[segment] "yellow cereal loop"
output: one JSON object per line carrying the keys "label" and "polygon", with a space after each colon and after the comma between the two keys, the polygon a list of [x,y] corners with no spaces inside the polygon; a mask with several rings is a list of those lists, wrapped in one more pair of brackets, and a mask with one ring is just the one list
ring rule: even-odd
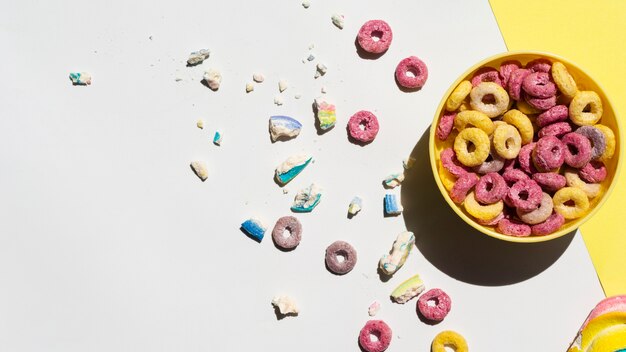
{"label": "yellow cereal loop", "polygon": [[472,88],[471,81],[465,80],[458,85],[453,91],[450,95],[446,102],[446,110],[451,111],[455,111],[461,106],[465,99],[469,94]]}
{"label": "yellow cereal loop", "polygon": [[441,181],[444,186],[448,192],[450,192],[456,181],[456,177],[452,174],[440,163],[438,167],[438,173]]}
{"label": "yellow cereal loop", "polygon": [[598,129],[604,134],[606,143],[606,147],[604,153],[597,159],[600,161],[605,163],[612,158],[615,152],[616,145],[616,141],[614,132],[608,127],[604,125],[600,124],[593,125]]}
{"label": "yellow cereal loop", "polygon": [[523,99],[517,101],[516,106],[519,111],[527,115],[540,113],[541,111],[535,108],[529,104]]}
{"label": "yellow cereal loop", "polygon": [[[557,191],[553,196],[554,210],[566,219],[575,219],[584,215],[589,208],[589,201],[587,196],[583,190],[575,187],[564,187]],[[574,203],[573,206],[567,205],[570,201]]]}
{"label": "yellow cereal loop", "polygon": [[493,133],[495,127],[493,122],[488,116],[483,113],[476,111],[470,110],[458,112],[454,120],[454,125],[457,130],[460,131],[464,129],[469,125],[479,128],[489,134]]}
{"label": "yellow cereal loop", "polygon": [[[597,93],[592,91],[579,91],[573,98],[569,106],[569,116],[573,123],[580,126],[587,125],[594,125],[599,121],[603,113],[602,101]],[[584,110],[589,107],[588,113]]]}
{"label": "yellow cereal loop", "polygon": [[509,125],[505,122],[500,120],[495,120],[494,122],[493,120],[494,128],[494,133],[496,128],[497,129],[500,126]]}
{"label": "yellow cereal loop", "polygon": [[463,205],[466,211],[475,218],[481,220],[485,220],[485,221],[493,219],[500,214],[503,210],[504,205],[502,200],[492,204],[488,205],[481,205],[475,198],[475,194],[473,190],[466,197],[463,203]]}
{"label": "yellow cereal loop", "polygon": [[[470,93],[470,104],[473,109],[481,112],[492,118],[496,117],[504,113],[509,107],[510,100],[507,92],[499,84],[492,82],[482,82],[472,89]],[[484,99],[489,96],[493,97],[494,103],[485,103]]]}
{"label": "yellow cereal loop", "polygon": [[577,170],[571,169],[568,168],[564,173],[566,180],[567,185],[571,187],[579,188],[586,194],[588,198],[595,198],[601,193],[602,187],[602,183],[587,183],[580,178],[578,174]]}
{"label": "yellow cereal loop", "polygon": [[520,111],[515,109],[511,109],[503,115],[503,121],[511,125],[515,126],[518,130],[522,139],[522,144],[525,145],[531,142],[534,136],[534,132],[531,120],[524,114]]}
{"label": "yellow cereal loop", "polygon": [[477,166],[483,163],[489,155],[490,149],[490,141],[487,133],[477,128],[466,128],[459,132],[459,133],[455,139],[454,144],[454,149],[458,160],[465,166]]}
{"label": "yellow cereal loop", "polygon": [[471,107],[468,101],[466,100],[462,102],[458,109],[460,111],[472,110],[471,109]]}
{"label": "yellow cereal loop", "polygon": [[574,97],[578,91],[577,85],[573,78],[569,73],[565,65],[560,62],[553,62],[551,71],[553,79],[561,93],[565,96],[570,99]]}
{"label": "yellow cereal loop", "polygon": [[503,125],[499,125],[495,130],[493,136],[493,145],[498,155],[506,159],[512,159],[516,158],[520,151],[522,144],[522,140],[518,130],[514,126],[504,123]]}
{"label": "yellow cereal loop", "polygon": [[468,346],[466,341],[464,337],[458,333],[453,331],[447,330],[449,331],[443,331],[436,335],[432,342],[431,348],[431,352],[444,352],[448,351],[445,347],[450,347],[456,352],[468,352]]}

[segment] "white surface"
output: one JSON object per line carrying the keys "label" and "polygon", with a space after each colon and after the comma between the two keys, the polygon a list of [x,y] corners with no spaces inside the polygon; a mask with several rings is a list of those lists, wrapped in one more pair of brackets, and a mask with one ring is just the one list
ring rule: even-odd
{"label": "white surface", "polygon": [[[376,298],[383,304],[377,318],[386,320],[395,332],[389,351],[428,351],[433,335],[446,328],[464,333],[473,351],[563,351],[590,309],[603,295],[582,241],[579,235],[547,245],[520,247],[481,237],[455,217],[432,187],[423,139],[412,192],[416,207],[405,197],[406,217],[382,218],[383,177],[398,169],[427,128],[440,97],[451,82],[472,63],[505,49],[487,1],[314,1],[308,10],[295,1],[179,1],[168,4],[150,1],[66,1],[62,2],[14,1],[4,4],[0,17],[0,75],[0,278],[0,351],[240,351],[253,348],[262,351],[358,351],[357,334],[368,318],[367,307]],[[270,224],[288,212],[296,190],[315,181],[327,190],[315,212],[298,216],[304,225],[303,243],[289,254],[276,249],[268,236],[260,245],[239,232],[239,223],[251,216],[261,216]],[[429,288],[442,287],[453,297],[453,310],[444,322],[433,327],[418,321],[414,300],[404,306],[392,304],[387,297],[396,284],[418,271]],[[373,18],[387,19],[395,33],[391,49],[376,61],[359,58],[353,41],[361,23]],[[375,264],[405,225],[417,230],[418,246],[405,265],[388,283],[379,281]],[[420,56],[429,66],[429,80],[420,92],[404,93],[394,83],[393,72],[398,60],[410,55]],[[362,148],[347,142],[345,126],[350,114],[362,109],[375,111],[381,123],[381,132],[372,144]],[[360,258],[354,271],[340,278],[327,272],[322,261],[325,247],[340,238],[356,246]],[[274,168],[289,155],[309,151],[317,160],[291,183],[287,196],[272,180]],[[311,104],[324,84],[329,98],[337,104],[338,127],[320,137],[315,133]],[[271,114],[290,114],[304,123],[301,135],[291,142],[272,144],[266,127]],[[301,316],[277,321],[269,301],[277,294],[289,294],[298,300]],[[225,77],[217,93],[199,83],[204,69],[218,67]],[[72,87],[67,76],[70,71],[89,71],[93,76],[92,87]],[[185,68],[188,53],[209,47],[212,56],[199,67]],[[204,184],[191,172],[189,161],[206,160],[210,176]],[[352,220],[346,218],[347,207],[354,194],[364,198],[364,209]],[[283,107],[272,104],[281,78],[289,82]],[[244,88],[257,70],[267,78],[248,95]],[[335,11],[347,16],[344,30],[337,29],[329,19]],[[315,63],[324,62],[329,68],[327,75],[314,81]],[[225,134],[221,148],[210,143],[216,128]],[[302,64],[314,42],[315,62]],[[205,120],[204,130],[194,127],[198,117]]]}

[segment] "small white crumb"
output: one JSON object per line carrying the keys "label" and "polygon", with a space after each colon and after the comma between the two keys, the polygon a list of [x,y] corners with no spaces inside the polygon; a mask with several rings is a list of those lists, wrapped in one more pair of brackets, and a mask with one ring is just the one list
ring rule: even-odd
{"label": "small white crumb", "polygon": [[274,97],[274,103],[277,105],[283,105],[284,101],[284,99],[282,95],[278,94]]}
{"label": "small white crumb", "polygon": [[316,72],[314,77],[317,78],[326,74],[327,70],[327,66],[326,65],[322,63],[318,63],[316,67]]}
{"label": "small white crumb", "polygon": [[263,74],[261,73],[254,73],[253,76],[253,80],[258,83],[262,83],[264,80],[265,79]]}
{"label": "small white crumb", "polygon": [[368,309],[368,315],[371,316],[375,316],[378,312],[379,311],[381,306],[379,302],[375,300],[375,301],[372,302]]}
{"label": "small white crumb", "polygon": [[408,157],[408,158],[403,160],[403,165],[404,169],[408,170],[411,169],[416,161],[416,159],[412,157]]}
{"label": "small white crumb", "polygon": [[252,92],[254,90],[254,86],[253,83],[247,83],[246,86],[245,91],[246,89],[246,93]]}
{"label": "small white crumb", "polygon": [[281,93],[288,88],[288,84],[286,80],[280,80],[278,84],[279,86],[279,90]]}
{"label": "small white crumb", "polygon": [[182,78],[177,76],[176,78],[175,76],[175,81],[177,82],[182,81]]}
{"label": "small white crumb", "polygon": [[203,129],[204,127],[204,123],[202,119],[198,119],[200,120],[197,120],[196,126],[200,129]]}
{"label": "small white crumb", "polygon": [[206,71],[204,75],[204,79],[209,87],[211,89],[215,91],[219,89],[222,80],[222,76],[220,71],[216,69],[210,68],[210,69]]}
{"label": "small white crumb", "polygon": [[322,94],[326,94],[327,91],[325,86],[322,86],[321,88],[321,92]]}
{"label": "small white crumb", "polygon": [[333,24],[340,29],[343,29],[344,27],[345,20],[343,15],[339,14],[333,14],[331,18]]}
{"label": "small white crumb", "polygon": [[210,50],[206,49],[201,49],[201,50],[193,52],[189,55],[187,62],[188,66],[194,66],[200,64],[210,56]]}
{"label": "small white crumb", "polygon": [[307,61],[309,61],[309,62],[314,60],[315,58],[316,57],[312,54],[311,54],[307,57]]}
{"label": "small white crumb", "polygon": [[276,296],[272,299],[271,304],[279,309],[280,314],[285,315],[296,315],[300,312],[294,299],[288,296],[282,295],[284,296]]}
{"label": "small white crumb", "polygon": [[205,163],[201,161],[192,161],[190,165],[196,175],[204,182],[208,177],[208,172]]}
{"label": "small white crumb", "polygon": [[71,72],[69,75],[71,81],[73,85],[82,85],[80,86],[90,85],[92,80],[92,76],[89,73],[85,72]]}
{"label": "small white crumb", "polygon": [[283,188],[282,190],[283,194],[288,194],[289,193],[289,189],[287,188]]}
{"label": "small white crumb", "polygon": [[306,9],[310,7],[310,2],[311,1],[305,0],[302,2],[302,6]]}
{"label": "small white crumb", "polygon": [[308,48],[310,50],[311,50],[316,46],[312,43],[311,43]]}
{"label": "small white crumb", "polygon": [[300,94],[295,94],[294,98],[297,99],[299,99],[303,96]]}

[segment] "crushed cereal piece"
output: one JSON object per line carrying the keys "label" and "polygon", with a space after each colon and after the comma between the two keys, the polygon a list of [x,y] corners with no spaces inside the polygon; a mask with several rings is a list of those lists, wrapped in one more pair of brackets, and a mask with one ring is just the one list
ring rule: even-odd
{"label": "crushed cereal piece", "polygon": [[403,166],[405,170],[407,170],[411,169],[414,165],[416,161],[416,159],[412,157],[408,157],[408,158],[403,160]]}
{"label": "crushed cereal piece", "polygon": [[294,138],[298,136],[301,130],[302,126],[300,122],[293,118],[286,116],[271,116],[269,122],[269,128],[272,141],[275,141],[281,138],[288,139]]}
{"label": "crushed cereal piece", "polygon": [[310,54],[307,58],[307,59],[309,62],[314,60],[315,58],[316,57],[312,54]]}
{"label": "crushed cereal piece", "polygon": [[187,65],[189,66],[193,66],[197,65],[201,63],[205,60],[209,58],[210,54],[210,50],[206,49],[201,49],[201,50],[193,52],[189,55],[189,57],[187,61]]}
{"label": "crushed cereal piece", "polygon": [[403,282],[392,291],[391,295],[391,299],[396,303],[403,304],[416,297],[425,290],[425,285],[418,275],[416,275]]}
{"label": "crushed cereal piece", "polygon": [[309,187],[299,190],[295,197],[294,201],[290,209],[295,212],[311,212],[319,203],[322,195],[321,190],[317,185],[313,183]]}
{"label": "crushed cereal piece", "polygon": [[299,99],[303,96],[300,94],[295,94],[294,97],[295,99]]}
{"label": "crushed cereal piece", "polygon": [[197,128],[202,129],[204,128],[204,121],[202,119],[198,119],[196,124]]}
{"label": "crushed cereal piece", "polygon": [[321,88],[321,92],[322,94],[326,94],[327,91],[325,86],[322,86]]}
{"label": "crushed cereal piece", "polygon": [[262,221],[256,218],[251,218],[244,221],[241,225],[241,229],[253,239],[258,242],[261,242],[263,238],[267,228]]}
{"label": "crushed cereal piece", "polygon": [[219,130],[217,130],[214,135],[213,142],[215,145],[220,146],[222,141],[222,135]]}
{"label": "crushed cereal piece", "polygon": [[333,14],[331,18],[333,24],[340,29],[343,29],[345,20],[343,15],[339,14]]}
{"label": "crushed cereal piece", "polygon": [[253,80],[258,83],[262,83],[264,80],[264,75],[261,73],[254,73],[253,76]]}
{"label": "crushed cereal piece", "polygon": [[362,200],[359,196],[355,196],[350,203],[348,208],[348,212],[350,216],[354,216],[359,212],[361,211],[362,207]]}
{"label": "crushed cereal piece", "polygon": [[204,75],[204,79],[209,87],[211,89],[215,91],[219,89],[222,80],[222,76],[220,72],[220,71],[217,70],[212,68],[208,70],[207,70]]}
{"label": "crushed cereal piece", "polygon": [[302,6],[306,9],[308,9],[310,6],[310,1],[306,0],[305,0],[302,2]]}
{"label": "crushed cereal piece", "polygon": [[190,165],[195,174],[204,182],[208,177],[208,172],[205,163],[201,161],[192,161]]}
{"label": "crushed cereal piece", "polygon": [[399,202],[397,196],[394,194],[386,194],[384,198],[384,210],[386,215],[396,216],[401,214],[403,210],[403,208]]}
{"label": "crushed cereal piece", "polygon": [[274,104],[279,105],[277,106],[283,105],[284,101],[284,99],[282,95],[278,94],[274,96]]}
{"label": "crushed cereal piece", "polygon": [[323,98],[316,98],[315,101],[315,105],[317,112],[317,117],[319,121],[319,127],[323,130],[327,130],[331,128],[335,125],[336,121],[336,110],[334,105],[329,103]]}
{"label": "crushed cereal piece", "polygon": [[289,193],[289,189],[285,187],[285,188],[282,189],[283,194],[288,194]]}
{"label": "crushed cereal piece", "polygon": [[253,91],[254,90],[254,86],[253,83],[247,83],[245,89],[247,94],[248,93],[249,93]]}
{"label": "crushed cereal piece", "polygon": [[86,85],[90,85],[91,83],[92,78],[90,74],[86,72],[71,72],[69,75],[70,80],[71,80],[73,85],[80,85],[84,86]]}
{"label": "crushed cereal piece", "polygon": [[383,182],[384,187],[387,188],[392,189],[398,186],[403,182],[405,177],[403,172],[397,172],[399,173],[395,173],[391,174],[384,179]]}
{"label": "crushed cereal piece", "polygon": [[382,256],[379,262],[379,268],[385,275],[392,275],[403,266],[411,251],[415,243],[415,237],[413,233],[409,231],[404,231],[398,235],[392,246],[392,248],[389,253]]}
{"label": "crushed cereal piece", "polygon": [[283,295],[281,296],[275,296],[272,300],[271,304],[278,309],[281,315],[290,316],[295,316],[300,312],[294,299],[288,296]]}
{"label": "crushed cereal piece", "polygon": [[368,315],[370,316],[374,316],[377,314],[381,307],[380,302],[379,302],[376,300],[372,302],[368,308]]}
{"label": "crushed cereal piece", "polygon": [[275,177],[278,182],[282,185],[289,183],[292,180],[310,164],[312,160],[312,157],[308,155],[304,154],[298,154],[289,157],[275,169]]}
{"label": "crushed cereal piece", "polygon": [[288,84],[286,80],[280,80],[278,84],[279,86],[279,90],[281,93],[288,88]]}
{"label": "crushed cereal piece", "polygon": [[327,71],[327,67],[326,65],[322,63],[318,63],[316,67],[316,72],[314,78],[318,78],[321,76],[325,75]]}

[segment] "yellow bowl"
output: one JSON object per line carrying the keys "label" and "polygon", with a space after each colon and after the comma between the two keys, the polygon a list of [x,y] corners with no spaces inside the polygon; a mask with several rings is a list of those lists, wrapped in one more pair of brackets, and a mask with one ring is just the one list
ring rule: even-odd
{"label": "yellow bowl", "polygon": [[[552,54],[541,52],[525,52],[508,52],[499,54],[486,59],[472,66],[453,83],[444,95],[438,107],[430,129],[429,146],[431,168],[438,187],[441,193],[454,212],[467,223],[479,231],[492,237],[507,241],[527,243],[548,241],[557,238],[573,231],[579,227],[596,213],[608,198],[613,189],[618,178],[618,174],[621,164],[621,155],[623,151],[621,132],[619,120],[609,99],[599,83],[593,79],[582,69],[567,59]],[[471,79],[475,71],[480,68],[486,66],[498,68],[503,61],[512,60],[519,60],[523,65],[536,58],[544,58],[554,61],[560,61],[565,65],[577,84],[579,90],[592,90],[599,94],[602,100],[604,111],[600,122],[613,130],[616,137],[616,149],[614,157],[606,163],[607,177],[603,182],[603,193],[590,201],[590,210],[583,216],[573,220],[569,220],[557,231],[551,234],[543,236],[515,237],[498,233],[493,226],[483,226],[476,222],[463,208],[452,201],[443,183],[438,171],[440,151],[451,146],[451,137],[446,141],[440,141],[436,136],[436,131],[440,117],[445,108],[446,101],[453,90],[464,80]]]}

